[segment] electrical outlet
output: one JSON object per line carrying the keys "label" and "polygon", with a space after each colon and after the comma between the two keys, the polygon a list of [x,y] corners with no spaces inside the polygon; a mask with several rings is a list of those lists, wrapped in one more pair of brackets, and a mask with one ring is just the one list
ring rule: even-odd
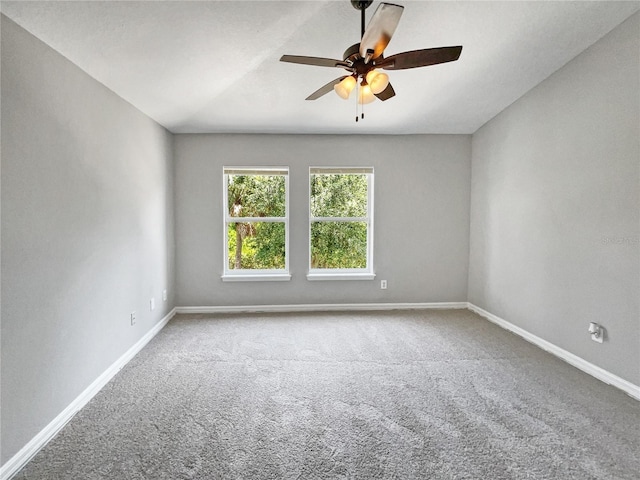
{"label": "electrical outlet", "polygon": [[150,311],[153,311],[155,308],[155,298],[151,298],[150,301]]}
{"label": "electrical outlet", "polygon": [[589,326],[588,332],[589,332],[592,340],[598,343],[603,343],[604,335],[604,328],[600,325],[594,322],[591,322]]}
{"label": "electrical outlet", "polygon": [[131,312],[130,316],[130,320],[131,326],[135,325],[136,321],[136,312],[134,311],[135,312]]}
{"label": "electrical outlet", "polygon": [[387,289],[387,280],[381,280],[380,287],[382,289]]}
{"label": "electrical outlet", "polygon": [[165,290],[167,289],[163,290],[162,297],[163,301],[167,301],[167,290]]}

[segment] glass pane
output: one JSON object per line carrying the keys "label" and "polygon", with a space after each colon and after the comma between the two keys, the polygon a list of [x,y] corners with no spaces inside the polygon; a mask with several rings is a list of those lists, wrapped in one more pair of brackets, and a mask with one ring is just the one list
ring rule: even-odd
{"label": "glass pane", "polygon": [[230,217],[285,217],[285,177],[280,175],[241,175],[229,174],[227,183],[228,205]]}
{"label": "glass pane", "polygon": [[311,222],[311,268],[327,268],[338,269],[367,268],[367,224],[363,222]]}
{"label": "glass pane", "polygon": [[317,217],[365,217],[367,213],[367,174],[310,174],[311,194],[310,203],[312,216]]}
{"label": "glass pane", "polygon": [[285,224],[281,222],[257,222],[255,223],[228,223],[228,261],[229,269],[285,269]]}

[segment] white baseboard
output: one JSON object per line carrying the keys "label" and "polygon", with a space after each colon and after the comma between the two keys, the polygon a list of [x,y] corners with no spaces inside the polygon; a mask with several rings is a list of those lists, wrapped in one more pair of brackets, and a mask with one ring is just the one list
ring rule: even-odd
{"label": "white baseboard", "polygon": [[216,306],[176,307],[175,310],[176,314],[202,314],[225,313],[263,313],[310,312],[335,311],[365,311],[388,310],[435,309],[466,309],[468,306],[467,302],[437,302],[435,303],[374,303],[352,304],[308,304],[274,305],[234,306]]}
{"label": "white baseboard", "polygon": [[70,421],[72,417],[92,399],[171,319],[175,314],[244,313],[271,312],[278,313],[291,312],[338,311],[409,310],[416,309],[463,309],[467,308],[503,328],[510,331],[537,346],[598,379],[622,390],[634,398],[640,400],[640,387],[609,372],[563,349],[512,324],[469,302],[436,302],[434,303],[377,303],[355,304],[326,304],[227,306],[177,307],[170,312],[104,372],[88,387],[64,410],[15,455],[0,467],[0,480],[8,480],[14,475]]}
{"label": "white baseboard", "polygon": [[577,368],[606,383],[622,390],[630,396],[640,401],[640,387],[569,352],[497,316],[471,303],[468,303],[468,308],[493,323],[519,336],[542,349],[552,354]]}
{"label": "white baseboard", "polygon": [[0,480],[8,480],[26,465],[73,417],[82,408],[138,353],[169,321],[175,314],[175,307],[160,321],[95,380],[55,418],[23,447],[19,452],[6,462],[0,469]]}

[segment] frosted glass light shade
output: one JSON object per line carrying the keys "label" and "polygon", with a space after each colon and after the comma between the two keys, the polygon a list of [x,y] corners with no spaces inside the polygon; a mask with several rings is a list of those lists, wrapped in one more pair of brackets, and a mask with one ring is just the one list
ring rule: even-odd
{"label": "frosted glass light shade", "polygon": [[359,90],[359,94],[358,103],[363,104],[367,104],[373,102],[376,98],[371,89],[369,85],[366,84],[361,86]]}
{"label": "frosted glass light shade", "polygon": [[356,79],[352,76],[348,76],[339,83],[334,86],[334,90],[340,97],[347,100],[349,96],[356,84]]}
{"label": "frosted glass light shade", "polygon": [[385,90],[389,83],[389,78],[387,74],[374,70],[372,70],[366,74],[366,82],[370,85],[371,90],[374,94],[378,94]]}

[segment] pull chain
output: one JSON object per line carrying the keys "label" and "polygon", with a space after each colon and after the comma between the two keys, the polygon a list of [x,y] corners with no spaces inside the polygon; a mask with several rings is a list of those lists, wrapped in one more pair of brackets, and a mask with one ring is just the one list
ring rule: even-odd
{"label": "pull chain", "polygon": [[356,111],[355,121],[357,122],[359,121],[358,112],[359,87],[358,83],[356,81],[356,87],[355,91],[356,93],[355,97]]}
{"label": "pull chain", "polygon": [[359,103],[360,95],[360,90],[361,86],[358,84],[356,84],[355,93],[356,91],[356,112],[355,121],[358,122],[361,118],[363,121],[364,117],[364,103],[361,104],[361,112],[359,112],[358,104],[359,106],[360,102]]}

